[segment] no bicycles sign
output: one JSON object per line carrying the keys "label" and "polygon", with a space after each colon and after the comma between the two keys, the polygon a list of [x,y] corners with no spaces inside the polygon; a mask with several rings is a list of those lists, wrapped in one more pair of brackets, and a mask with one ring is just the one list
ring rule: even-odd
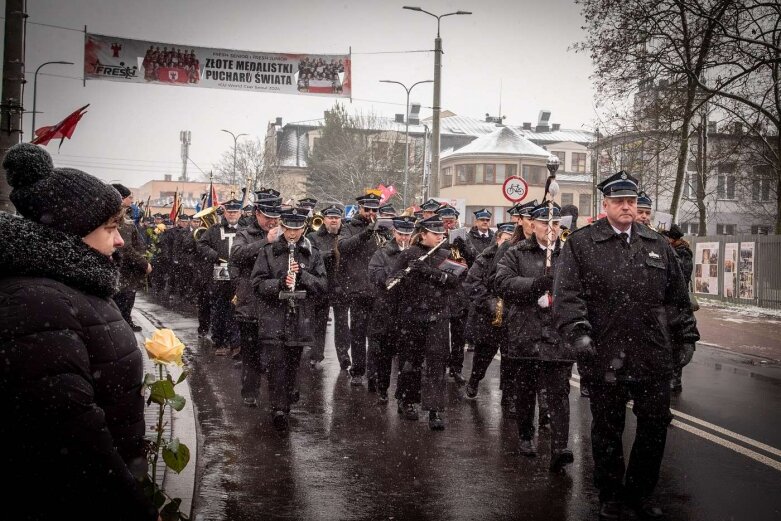
{"label": "no bicycles sign", "polygon": [[523,178],[516,176],[510,176],[504,181],[502,189],[504,197],[513,203],[517,203],[523,200],[528,194],[528,184]]}

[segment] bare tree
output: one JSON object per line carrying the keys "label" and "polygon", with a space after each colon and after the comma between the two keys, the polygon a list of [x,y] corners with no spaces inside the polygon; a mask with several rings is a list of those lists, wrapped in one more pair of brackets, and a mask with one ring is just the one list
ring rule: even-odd
{"label": "bare tree", "polygon": [[279,183],[280,173],[278,166],[274,158],[269,156],[263,148],[262,143],[259,139],[239,141],[236,148],[236,167],[235,178],[233,170],[234,161],[233,146],[223,152],[218,163],[214,164],[213,176],[215,182],[229,184],[235,179],[236,187],[235,196],[241,197],[243,189],[250,187],[251,192],[262,186],[275,186]]}

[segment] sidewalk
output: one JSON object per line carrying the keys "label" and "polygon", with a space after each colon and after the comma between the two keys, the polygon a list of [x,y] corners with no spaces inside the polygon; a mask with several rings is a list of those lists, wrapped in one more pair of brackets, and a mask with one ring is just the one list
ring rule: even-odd
{"label": "sidewalk", "polygon": [[765,311],[759,308],[747,308],[709,301],[700,298],[701,309],[695,313],[701,338],[700,344],[758,358],[760,363],[781,364],[781,317],[773,310]]}
{"label": "sidewalk", "polygon": [[[191,391],[188,380],[176,386],[176,392],[185,398],[186,404],[182,411],[173,411],[169,408],[166,409],[167,428],[164,434],[168,439],[177,438],[190,449],[190,461],[180,474],[171,471],[160,457],[157,467],[157,475],[162,477],[162,487],[171,498],[178,498],[182,500],[180,510],[190,518],[195,487],[195,473],[198,451],[196,421]],[[174,326],[161,323],[155,318],[154,311],[155,305],[147,300],[144,295],[139,294],[137,302],[150,311],[141,312],[139,307],[133,310],[133,321],[144,329],[136,334],[145,360],[145,373],[158,374],[155,364],[150,361],[143,345],[144,339],[151,337],[154,330],[169,327],[179,336]],[[145,420],[148,428],[156,424],[158,411],[157,406],[147,406],[145,410]],[[171,374],[175,382],[183,370],[175,366],[167,366],[164,370]]]}

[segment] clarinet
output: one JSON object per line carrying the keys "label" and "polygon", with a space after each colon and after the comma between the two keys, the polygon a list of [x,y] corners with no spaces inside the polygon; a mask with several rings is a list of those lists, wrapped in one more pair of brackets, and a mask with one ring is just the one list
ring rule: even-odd
{"label": "clarinet", "polygon": [[[296,273],[292,270],[292,266],[295,261],[295,248],[296,246],[294,242],[288,242],[289,251],[288,266],[288,270],[287,275],[292,278],[292,282],[289,286],[289,291],[294,293],[296,282]],[[296,307],[296,303],[294,298],[288,298],[288,305],[291,310]]]}
{"label": "clarinet", "polygon": [[[396,278],[394,278],[387,284],[386,289],[389,290],[396,286],[403,278],[405,276],[410,272],[412,268],[408,266]],[[425,260],[432,254],[441,246],[446,242],[443,238],[437,245],[433,247],[427,252],[418,258],[417,260],[421,261]]]}

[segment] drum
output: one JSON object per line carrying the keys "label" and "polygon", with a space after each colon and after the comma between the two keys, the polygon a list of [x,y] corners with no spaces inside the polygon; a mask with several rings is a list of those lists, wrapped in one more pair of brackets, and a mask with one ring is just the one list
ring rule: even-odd
{"label": "drum", "polygon": [[230,276],[227,262],[222,262],[214,265],[213,268],[213,281],[230,281]]}

